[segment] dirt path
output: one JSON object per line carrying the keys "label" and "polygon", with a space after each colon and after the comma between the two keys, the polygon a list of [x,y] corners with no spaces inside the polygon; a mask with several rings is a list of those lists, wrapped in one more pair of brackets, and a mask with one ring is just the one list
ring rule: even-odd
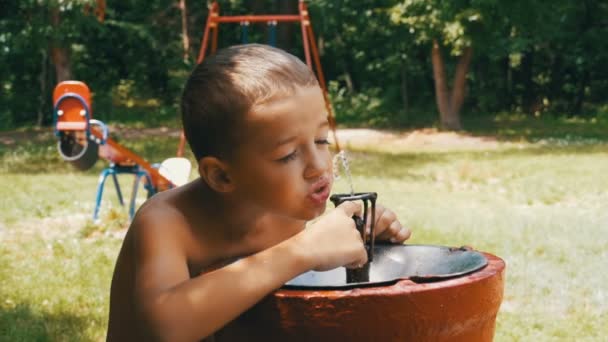
{"label": "dirt path", "polygon": [[[466,133],[442,132],[435,129],[425,129],[401,131],[396,131],[361,128],[337,129],[338,140],[343,148],[361,148],[388,151],[442,150],[467,150],[496,149],[508,143],[498,142],[494,137],[477,137]],[[53,139],[53,133],[49,128],[24,131],[10,131],[0,132],[0,144],[10,147],[28,141],[41,142]],[[110,127],[110,131],[123,139],[134,139],[155,136],[168,136],[178,138],[180,134],[180,129],[163,127],[138,129],[117,127]],[[334,137],[330,135],[330,141]]]}
{"label": "dirt path", "polygon": [[[42,142],[54,139],[51,128],[44,128],[40,129],[33,129],[25,131],[4,131],[0,132],[0,144],[8,146],[19,144],[28,141]],[[116,127],[109,125],[109,132],[123,139],[133,139],[146,137],[167,136],[179,138],[180,134],[180,130],[166,127],[148,128],[139,129],[133,128]]]}
{"label": "dirt path", "polygon": [[402,131],[391,131],[371,129],[339,129],[337,132],[337,137],[340,144],[345,148],[366,148],[385,151],[404,151],[427,150],[470,150],[495,149],[506,144],[499,141],[492,137],[477,137],[466,133],[446,132],[442,132],[435,129],[425,129]]}

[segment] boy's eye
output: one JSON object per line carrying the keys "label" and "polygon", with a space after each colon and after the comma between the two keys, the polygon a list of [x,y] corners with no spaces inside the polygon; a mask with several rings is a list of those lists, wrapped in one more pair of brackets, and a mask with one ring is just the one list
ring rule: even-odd
{"label": "boy's eye", "polygon": [[[279,159],[277,159],[277,161],[283,163],[287,163],[297,158],[298,152],[299,151],[295,150],[294,151],[286,156]],[[315,144],[320,145],[329,145],[330,143],[326,137],[325,139],[321,139],[315,140]]]}
{"label": "boy's eye", "polygon": [[297,156],[297,150],[294,150],[294,151],[286,156],[279,159],[276,161],[283,163],[287,163],[292,160],[294,160]]}

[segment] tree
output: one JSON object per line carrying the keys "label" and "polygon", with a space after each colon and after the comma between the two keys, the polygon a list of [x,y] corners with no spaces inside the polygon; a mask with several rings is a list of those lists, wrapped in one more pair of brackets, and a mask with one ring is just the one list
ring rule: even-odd
{"label": "tree", "polygon": [[[608,31],[608,2],[585,0],[577,1],[503,0],[308,0],[324,71],[334,97],[338,121],[346,124],[395,126],[428,125],[436,116],[424,115],[438,110],[441,128],[458,129],[462,126],[460,114],[466,110],[468,115],[491,115],[497,112],[518,112],[540,115],[551,112],[572,115],[590,115],[605,109],[608,86],[608,50],[604,41]],[[158,110],[173,115],[184,80],[192,66],[186,57],[188,50],[198,51],[207,12],[207,1],[165,0],[109,1],[103,23],[99,19],[105,0],[24,0],[0,2],[0,128],[51,123],[51,92],[57,81],[69,78],[84,80],[94,91],[95,114],[101,119],[124,119],[113,115],[138,110],[153,121]],[[298,0],[221,0],[222,15],[261,13],[292,13]],[[297,25],[279,24],[276,31],[279,45],[297,56],[303,56]],[[242,29],[236,24],[222,26],[218,47],[238,44]],[[261,25],[253,25],[249,32],[250,42],[267,42],[268,29]],[[126,104],[145,103],[139,108],[125,108]]]}
{"label": "tree", "polygon": [[[70,60],[70,51],[64,40],[63,42],[56,33],[51,41],[50,48],[52,62],[55,68],[55,78],[58,83],[72,79],[72,72]],[[50,21],[53,32],[61,32],[61,11],[60,5],[56,3],[50,9]]]}
{"label": "tree", "polygon": [[[393,23],[406,26],[415,36],[415,43],[430,47],[437,106],[440,114],[440,124],[443,129],[458,130],[462,128],[460,116],[460,111],[464,102],[466,91],[466,79],[473,54],[472,39],[469,29],[482,19],[480,11],[472,6],[468,1],[413,0],[405,0],[391,8],[391,18]],[[443,45],[449,49],[449,54],[458,58],[451,87],[448,81],[442,50]]]}

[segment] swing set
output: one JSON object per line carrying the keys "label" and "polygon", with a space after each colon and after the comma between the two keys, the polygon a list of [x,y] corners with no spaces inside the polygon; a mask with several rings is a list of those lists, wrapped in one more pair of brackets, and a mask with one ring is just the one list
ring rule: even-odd
{"label": "swing set", "polygon": [[[90,169],[100,157],[110,163],[100,174],[97,186],[93,219],[97,221],[102,200],[105,183],[108,177],[112,178],[120,204],[124,206],[123,195],[116,175],[123,174],[134,174],[134,183],[132,189],[129,210],[130,219],[134,217],[138,188],[142,183],[149,197],[159,192],[187,183],[191,168],[190,162],[183,157],[186,140],[182,130],[176,156],[169,158],[159,164],[153,164],[108,136],[109,128],[102,121],[93,119],[90,90],[85,83],[78,81],[64,81],[57,85],[53,94],[54,131],[58,141],[58,149],[62,158],[80,170]],[[288,15],[259,15],[221,16],[218,2],[211,3],[196,64],[203,62],[209,46],[211,54],[217,50],[219,25],[229,23],[239,23],[241,27],[241,39],[243,44],[248,43],[249,25],[255,23],[266,23],[269,28],[269,45],[276,45],[276,27],[278,23],[289,22],[300,24],[306,64],[315,72],[324,96],[330,126],[337,150],[340,151],[335,128],[336,124],[325,81],[307,7],[304,1],[300,0],[298,6],[298,14]]]}
{"label": "swing set", "polygon": [[[337,150],[341,151],[336,134],[336,121],[328,94],[326,83],[322,68],[320,61],[318,50],[307,6],[303,0],[300,0],[298,4],[298,14],[288,15],[252,15],[230,16],[221,16],[219,4],[214,1],[210,6],[204,33],[201,44],[196,64],[200,64],[206,56],[209,45],[209,40],[211,40],[210,52],[214,53],[217,49],[219,28],[220,24],[233,23],[239,23],[241,27],[241,40],[243,44],[248,43],[248,33],[250,24],[257,23],[264,23],[268,25],[269,29],[269,45],[276,46],[276,27],[279,22],[288,23],[300,23],[305,62],[311,69],[315,71],[319,84],[322,90],[328,116],[329,123]],[[182,131],[177,155],[182,157],[185,145],[185,137]]]}

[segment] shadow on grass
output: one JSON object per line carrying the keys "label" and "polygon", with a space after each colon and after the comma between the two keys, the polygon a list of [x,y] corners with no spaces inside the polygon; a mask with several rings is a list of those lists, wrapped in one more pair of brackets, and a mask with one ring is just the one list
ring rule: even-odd
{"label": "shadow on grass", "polygon": [[91,323],[92,319],[76,316],[71,313],[66,312],[52,313],[38,312],[27,304],[19,304],[12,308],[0,307],[0,341],[82,341],[91,340],[91,337],[86,335],[86,329]]}
{"label": "shadow on grass", "polygon": [[608,119],[592,117],[589,118],[545,115],[540,117],[536,117],[522,114],[499,114],[494,116],[473,117],[463,118],[463,125],[466,131],[477,136],[492,136],[501,141],[518,141],[535,142],[545,140],[565,143],[598,142],[608,142]]}
{"label": "shadow on grass", "polygon": [[[36,174],[53,172],[55,173],[76,172],[80,172],[73,167],[68,163],[62,160],[57,149],[57,144],[53,136],[43,140],[37,141],[28,141],[12,146],[8,146],[0,144],[0,173]],[[161,162],[165,159],[176,155],[178,143],[178,139],[167,137],[150,137],[145,139],[123,140],[118,142],[152,164]],[[96,175],[110,164],[106,161],[100,158],[93,168],[84,172]],[[185,156],[191,157],[189,150]]]}
{"label": "shadow on grass", "polygon": [[424,152],[401,152],[397,153],[381,152],[365,152],[361,151],[349,152],[351,168],[353,175],[372,176],[383,178],[394,178],[414,180],[421,180],[422,176],[415,171],[429,164],[448,164],[458,160],[468,159],[473,160],[496,161],[506,158],[545,156],[608,154],[608,145],[604,144],[584,145],[570,145],[560,146],[551,144],[522,148],[513,148],[496,150],[474,151]]}

